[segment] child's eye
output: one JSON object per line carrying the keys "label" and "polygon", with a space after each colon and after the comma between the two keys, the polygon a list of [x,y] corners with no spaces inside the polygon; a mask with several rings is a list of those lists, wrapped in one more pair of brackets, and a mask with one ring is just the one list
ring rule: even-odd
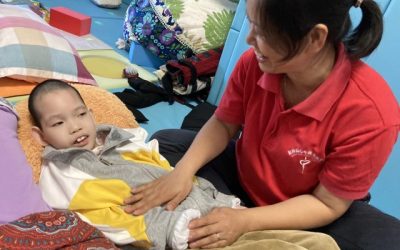
{"label": "child's eye", "polygon": [[57,122],[53,124],[52,123],[52,127],[56,127],[62,125],[63,123],[64,122],[60,121],[58,122]]}
{"label": "child's eye", "polygon": [[88,113],[86,111],[84,112],[79,113],[79,116],[84,116]]}

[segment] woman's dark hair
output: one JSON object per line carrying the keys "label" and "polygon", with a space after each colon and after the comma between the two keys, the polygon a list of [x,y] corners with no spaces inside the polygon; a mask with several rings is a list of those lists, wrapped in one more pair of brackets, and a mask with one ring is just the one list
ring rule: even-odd
{"label": "woman's dark hair", "polygon": [[335,45],[344,42],[347,52],[352,59],[356,60],[369,55],[379,44],[382,37],[383,29],[383,23],[381,10],[374,0],[364,0],[360,6],[362,13],[362,19],[359,25],[353,30],[351,30],[352,26],[349,13],[350,8],[355,6],[358,0],[258,0],[257,5],[258,13],[256,18],[260,26],[265,32],[265,37],[271,37],[276,43],[277,48],[284,48],[288,51],[284,60],[290,59],[298,53],[302,46],[303,39],[316,24],[325,24],[328,28],[328,34],[327,41]]}
{"label": "woman's dark hair", "polygon": [[63,81],[54,79],[50,79],[42,82],[35,86],[31,92],[29,96],[28,103],[28,108],[32,118],[34,125],[39,127],[40,128],[41,128],[39,112],[37,110],[35,104],[36,104],[36,100],[42,95],[48,93],[58,90],[70,90],[74,91],[83,103],[85,103],[82,97],[76,88],[75,88],[69,84]]}

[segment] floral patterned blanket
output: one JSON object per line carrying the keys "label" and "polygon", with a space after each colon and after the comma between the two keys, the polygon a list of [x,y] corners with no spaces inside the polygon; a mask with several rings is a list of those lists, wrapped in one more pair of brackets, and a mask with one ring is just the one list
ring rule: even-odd
{"label": "floral patterned blanket", "polygon": [[185,58],[189,49],[196,54],[212,49],[222,47],[225,41],[234,16],[238,0],[139,0],[132,0],[127,10],[124,25],[124,40],[128,45],[133,42],[137,42],[151,51],[161,59],[165,60]]}
{"label": "floral patterned blanket", "polygon": [[21,218],[15,221],[0,226],[0,249],[29,249],[34,250],[63,249],[119,249],[98,230],[94,227],[81,220],[77,214],[69,211],[50,211],[48,212],[35,213]]}

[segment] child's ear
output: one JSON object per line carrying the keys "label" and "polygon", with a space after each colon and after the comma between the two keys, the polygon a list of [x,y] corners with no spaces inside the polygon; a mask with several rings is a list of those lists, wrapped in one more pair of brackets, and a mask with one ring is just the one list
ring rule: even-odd
{"label": "child's ear", "polygon": [[44,140],[42,132],[40,128],[36,126],[33,126],[32,129],[32,135],[35,140],[41,145],[43,146],[47,146],[49,144]]}

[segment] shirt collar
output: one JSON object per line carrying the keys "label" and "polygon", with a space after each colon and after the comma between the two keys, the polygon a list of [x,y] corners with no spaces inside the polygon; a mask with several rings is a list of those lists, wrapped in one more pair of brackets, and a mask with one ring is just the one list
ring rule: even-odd
{"label": "shirt collar", "polygon": [[[338,48],[336,62],[331,72],[326,80],[305,100],[292,108],[294,111],[317,120],[321,122],[333,105],[341,95],[348,83],[351,75],[351,63],[345,51],[344,45],[340,44]],[[257,83],[260,87],[275,94],[280,94],[281,90],[280,82],[282,77],[282,74],[274,74],[264,73]]]}
{"label": "shirt collar", "polygon": [[264,73],[258,81],[257,84],[262,88],[275,94],[279,94],[280,92],[280,82],[283,76],[284,75],[278,74],[274,74]]}

